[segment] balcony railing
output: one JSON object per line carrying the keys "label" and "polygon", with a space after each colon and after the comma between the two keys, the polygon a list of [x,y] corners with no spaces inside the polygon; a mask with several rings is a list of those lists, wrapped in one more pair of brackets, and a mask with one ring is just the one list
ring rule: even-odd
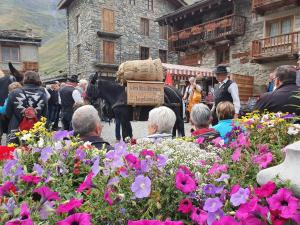
{"label": "balcony railing", "polygon": [[192,54],[184,56],[179,57],[179,63],[180,65],[195,66],[201,63],[202,56],[198,53],[193,53],[195,54]]}
{"label": "balcony railing", "polygon": [[171,50],[182,50],[190,46],[203,44],[203,42],[213,43],[227,39],[231,39],[237,36],[243,35],[245,31],[245,17],[241,16],[233,15],[228,16],[224,17],[188,28],[180,31],[174,32],[172,34],[169,38],[169,42]]}
{"label": "balcony railing", "polygon": [[255,59],[263,59],[272,58],[285,57],[285,56],[297,54],[300,49],[300,31],[296,32],[295,32],[266,38],[258,40],[254,40],[252,43],[252,57]]}
{"label": "balcony railing", "polygon": [[288,5],[293,4],[299,3],[299,0],[252,0],[252,10],[258,13],[263,14],[265,11],[277,8]]}

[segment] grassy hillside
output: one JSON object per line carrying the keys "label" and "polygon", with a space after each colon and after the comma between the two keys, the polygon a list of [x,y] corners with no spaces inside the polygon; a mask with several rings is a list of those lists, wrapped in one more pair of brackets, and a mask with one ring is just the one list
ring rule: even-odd
{"label": "grassy hillside", "polygon": [[65,16],[63,11],[57,11],[56,7],[58,0],[0,0],[0,29],[33,29],[33,32],[37,34],[43,38],[43,43],[40,49],[40,65],[41,73],[54,74],[54,75],[60,70],[65,70],[66,64],[66,54],[65,47],[66,39],[64,34],[65,32]]}

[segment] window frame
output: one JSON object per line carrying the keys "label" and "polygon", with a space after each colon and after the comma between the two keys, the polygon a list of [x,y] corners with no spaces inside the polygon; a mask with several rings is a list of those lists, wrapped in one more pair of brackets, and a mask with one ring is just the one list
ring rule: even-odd
{"label": "window frame", "polygon": [[[140,60],[146,60],[150,58],[150,48],[149,47],[141,46],[140,47]],[[148,57],[143,57],[146,56],[146,54],[143,53],[146,53],[141,50],[146,50],[149,52],[147,53],[148,55]]]}
{"label": "window frame", "polygon": [[148,10],[154,11],[154,1],[152,0],[147,0],[147,6]]}
{"label": "window frame", "polygon": [[[16,45],[17,46],[13,45],[1,45],[1,55],[0,53],[1,57],[1,61],[4,62],[20,63],[21,61],[21,59],[20,46]],[[4,56],[3,51],[4,48],[8,48],[10,49],[9,54],[9,58],[6,62],[6,60],[4,60]],[[17,60],[13,60],[12,57],[12,49],[17,49],[18,56],[17,57],[18,59]]]}
{"label": "window frame", "polygon": [[167,25],[162,25],[164,26],[159,26],[159,39],[166,40],[168,40],[169,28],[169,26]]}
{"label": "window frame", "polygon": [[150,20],[147,18],[142,18],[144,17],[140,18],[140,34],[144,36],[148,36],[149,38],[150,34]]}
{"label": "window frame", "polygon": [[78,16],[77,14],[75,19],[76,21],[75,26],[75,30],[76,34],[79,34],[81,31],[80,18],[80,14],[78,14]]}
{"label": "window frame", "polygon": [[[115,64],[116,60],[115,59],[115,50],[116,50],[115,46],[115,42],[113,41],[108,40],[104,40],[103,39],[102,44],[103,52],[102,50],[103,63],[108,64]],[[112,56],[110,57],[107,56],[109,55],[105,53],[107,53],[106,50],[105,45],[108,44],[113,44],[110,46],[114,46],[111,48],[113,49],[112,52]],[[111,59],[113,60],[110,60]]]}
{"label": "window frame", "polygon": [[80,64],[81,62],[81,44],[77,44],[79,45],[76,45],[76,52],[77,50],[76,54],[77,56],[76,60],[77,64]]}
{"label": "window frame", "polygon": [[290,15],[292,16],[286,16],[278,18],[265,21],[265,36],[266,38],[271,37],[275,37],[270,35],[271,29],[271,24],[277,24],[277,25],[279,28],[279,34],[275,35],[275,36],[287,34],[289,33],[282,33],[283,27],[282,25],[284,21],[289,19],[290,23],[290,33],[294,32],[294,24],[295,20],[294,16]]}
{"label": "window frame", "polygon": [[[162,63],[167,63],[168,61],[168,50],[160,49],[159,50],[159,58],[160,58]],[[164,61],[161,56],[161,53],[166,54],[164,55],[165,57]]]}
{"label": "window frame", "polygon": [[132,5],[136,5],[136,1],[134,0],[129,0],[129,4]]}
{"label": "window frame", "polygon": [[[216,66],[221,65],[226,65],[230,63],[230,46],[222,46],[217,48],[216,49]],[[222,53],[222,58],[223,58],[222,62],[219,62],[219,55],[218,55],[221,51]],[[226,51],[228,51],[228,61],[224,60],[226,61],[223,60],[225,59]]]}

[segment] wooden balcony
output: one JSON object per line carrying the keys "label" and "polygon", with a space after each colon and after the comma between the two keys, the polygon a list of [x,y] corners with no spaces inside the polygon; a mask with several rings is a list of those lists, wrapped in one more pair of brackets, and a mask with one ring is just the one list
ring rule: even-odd
{"label": "wooden balcony", "polygon": [[252,41],[252,54],[253,62],[263,63],[264,62],[268,62],[274,60],[279,60],[297,57],[297,55],[300,50],[300,31],[296,32],[280,35]]}
{"label": "wooden balcony", "polygon": [[201,45],[205,43],[212,44],[226,40],[233,40],[235,37],[244,35],[245,29],[245,17],[241,16],[233,15],[228,16],[224,17],[188,28],[180,31],[174,32],[169,36],[169,46],[172,51],[183,51],[192,46],[196,47]]}
{"label": "wooden balcony", "polygon": [[290,5],[293,4],[295,5],[300,3],[300,1],[298,0],[252,0],[252,8],[253,12],[255,12],[259,14],[264,14],[266,11],[278,8],[284,6]]}
{"label": "wooden balcony", "polygon": [[202,55],[199,53],[193,53],[195,54],[191,54],[179,57],[179,64],[181,65],[192,66],[196,66],[200,64],[202,59]]}

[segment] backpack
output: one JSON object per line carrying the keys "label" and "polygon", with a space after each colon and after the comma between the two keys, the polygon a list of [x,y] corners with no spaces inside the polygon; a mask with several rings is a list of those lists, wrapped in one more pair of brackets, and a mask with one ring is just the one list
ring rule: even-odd
{"label": "backpack", "polygon": [[43,97],[43,93],[36,102],[31,106],[29,105],[29,101],[27,96],[24,90],[22,90],[23,93],[25,97],[25,101],[26,107],[24,111],[22,116],[23,116],[19,125],[19,130],[21,131],[25,130],[29,130],[33,128],[34,124],[38,122],[38,118],[37,111],[35,108],[37,107],[37,105]]}

